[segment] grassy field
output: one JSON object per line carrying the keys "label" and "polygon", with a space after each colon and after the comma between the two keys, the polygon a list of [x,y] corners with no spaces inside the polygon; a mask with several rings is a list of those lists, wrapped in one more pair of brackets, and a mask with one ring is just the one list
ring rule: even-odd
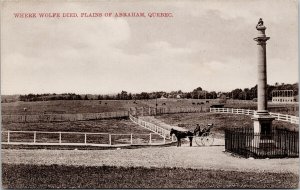
{"label": "grassy field", "polygon": [[[178,114],[168,114],[156,116],[156,118],[166,123],[171,125],[182,126],[189,130],[193,130],[196,128],[196,124],[200,125],[202,130],[207,124],[214,123],[214,128],[210,131],[221,135],[222,137],[224,133],[224,129],[233,128],[253,128],[253,121],[251,120],[251,116],[245,115],[230,114],[218,113],[180,113]],[[277,121],[273,121],[273,127],[284,128],[291,130],[299,130],[298,125],[285,122]]]}
{"label": "grassy field", "polygon": [[[144,143],[149,141],[149,135],[150,131],[139,126],[127,119],[110,119],[108,120],[80,121],[68,122],[37,123],[11,123],[2,125],[2,131],[10,130],[11,131],[39,131],[58,132],[56,131],[65,132],[73,132],[96,133],[125,134],[128,135],[116,135],[112,136],[112,143],[122,144],[126,144],[130,143],[130,134],[133,134],[134,143],[142,142]],[[33,133],[30,134],[26,133],[10,133],[10,140],[14,142],[33,142]],[[62,142],[67,143],[84,143],[84,134],[62,134]],[[36,135],[37,141],[41,143],[46,142],[58,142],[59,136],[58,134],[44,134],[40,133]],[[106,144],[109,142],[108,135],[99,135],[101,134],[93,135],[89,134],[87,141],[89,143],[95,143]],[[152,141],[163,141],[162,137],[152,134]],[[2,132],[2,141],[7,142],[7,134]]]}
{"label": "grassy field", "polygon": [[[2,103],[2,114],[28,114],[59,113],[84,113],[107,112],[127,110],[131,107],[155,107],[156,100],[138,100],[134,102],[133,100],[110,100],[106,101],[92,100],[75,100],[73,101],[60,100],[56,101],[22,102]],[[2,130],[18,131],[22,130],[27,131],[47,131],[76,132],[121,133],[128,134],[132,133],[137,134],[149,134],[149,131],[138,126],[129,120],[123,119],[112,119],[108,120],[82,121],[69,122],[27,123],[2,123]],[[202,128],[209,123],[215,124],[215,127],[212,131],[223,137],[224,129],[235,127],[252,127],[253,123],[250,116],[230,114],[219,114],[206,112],[208,113],[168,114],[156,117],[168,124],[176,125],[180,124],[190,130],[194,129],[197,123],[201,124]],[[208,109],[210,105],[218,103],[218,100],[210,100],[174,99],[157,99],[158,107],[176,107],[185,108],[190,107]],[[238,100],[236,101],[228,100],[225,106],[229,107],[249,109],[256,109],[256,102]],[[273,123],[274,127],[287,128],[291,130],[298,129],[297,125],[275,121]],[[74,139],[74,142],[80,142],[84,141],[84,135],[64,135],[64,139]],[[33,139],[33,135],[23,134],[12,134],[11,139],[23,138],[27,140]],[[57,135],[44,135],[39,134],[38,138],[45,139],[40,141],[42,142],[48,139],[52,140],[56,142],[58,137]],[[272,105],[273,107],[286,113],[290,108],[297,108],[290,105],[283,109]],[[118,138],[120,142],[123,140],[128,142],[128,135],[115,137],[112,138]],[[99,138],[106,142],[108,137],[96,137],[90,137],[95,142]],[[136,138],[147,141],[148,136],[141,136]],[[7,137],[2,135],[4,141]],[[26,113],[23,108],[27,108]]]}
{"label": "grassy field", "polygon": [[49,131],[82,132],[115,133],[144,133],[150,131],[140,127],[134,123],[127,119],[107,119],[105,120],[100,120],[82,121],[64,122],[30,123],[8,123],[2,125],[2,130],[12,130],[10,131],[16,130],[39,131]]}
{"label": "grassy field", "polygon": [[4,188],[25,189],[37,188],[41,189],[45,188],[49,189],[56,188],[79,188],[83,189],[96,188],[298,188],[298,176],[290,173],[265,173],[261,174],[252,172],[241,172],[233,171],[211,170],[193,169],[173,168],[160,168],[126,167],[104,166],[95,167],[77,166],[69,166],[53,165],[47,166],[7,164],[2,164],[2,183]]}
{"label": "grassy field", "polygon": [[[132,107],[156,107],[156,100],[154,99],[152,100],[136,100],[134,104],[134,100],[101,100],[103,101],[95,100],[65,100],[49,101],[27,102],[22,102],[2,103],[2,115],[19,114],[28,114],[61,113],[95,113],[104,112],[125,111]],[[218,104],[218,100],[206,99],[208,100],[200,99],[158,99],[157,101],[158,107],[169,107],[188,108],[192,107],[194,108],[198,108],[202,107],[203,110],[209,108],[213,104]],[[279,104],[269,103],[269,111],[279,113],[294,115],[298,115],[298,104]],[[228,100],[224,107],[240,108],[247,109],[251,109],[255,110],[257,106],[257,102],[241,100]],[[28,108],[25,113],[24,108]]]}
{"label": "grassy field", "polygon": [[[126,111],[131,107],[155,107],[156,100],[102,100],[103,101],[95,100],[58,100],[56,101],[48,101],[26,102],[21,102],[21,101],[9,103],[2,103],[2,115],[19,114],[32,114],[55,113],[96,113],[103,112]],[[158,107],[178,107],[182,108],[193,107],[199,107],[208,108],[212,103],[217,101],[215,100],[211,100],[210,103],[205,103],[204,105],[205,100],[181,100],[171,99],[163,100],[157,99]],[[25,113],[24,108],[28,109]],[[203,102],[203,104],[199,103]]]}
{"label": "grassy field", "polygon": [[[21,102],[21,101],[9,103],[1,103],[2,109],[2,115],[9,114],[7,115],[14,114],[33,114],[54,113],[97,113],[104,112],[125,111],[132,107],[145,105],[141,103],[135,104],[134,105],[133,101],[121,101],[107,100],[103,101],[95,100],[59,100],[55,101],[48,101],[26,102]],[[25,113],[24,108],[28,108]]]}

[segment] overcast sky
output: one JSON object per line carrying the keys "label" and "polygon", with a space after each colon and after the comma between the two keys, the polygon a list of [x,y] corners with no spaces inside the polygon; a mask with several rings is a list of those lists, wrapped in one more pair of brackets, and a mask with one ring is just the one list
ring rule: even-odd
{"label": "overcast sky", "polygon": [[[227,91],[237,88],[244,88],[256,85],[257,57],[257,46],[253,38],[257,36],[256,24],[261,16],[267,29],[266,34],[272,38],[267,43],[268,83],[272,85],[276,82],[293,83],[298,82],[298,22],[297,1],[279,0],[231,0],[204,0],[198,1],[178,0],[176,1],[92,1],[86,2],[40,1],[2,2],[1,19],[1,94],[56,93],[72,92],[86,94],[113,93],[125,90],[129,92],[156,91],[160,90],[167,91],[177,90],[190,91],[199,86],[206,90]],[[48,13],[55,12],[59,13],[70,12],[77,13],[88,12],[146,12],[172,12],[173,18],[41,18],[23,19],[15,18],[13,14],[20,12]]]}

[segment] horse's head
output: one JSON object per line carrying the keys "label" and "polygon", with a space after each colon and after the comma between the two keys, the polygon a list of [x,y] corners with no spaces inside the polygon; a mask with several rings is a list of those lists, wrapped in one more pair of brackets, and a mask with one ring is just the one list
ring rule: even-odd
{"label": "horse's head", "polygon": [[171,135],[175,133],[175,131],[172,127],[170,131],[170,136],[173,136]]}

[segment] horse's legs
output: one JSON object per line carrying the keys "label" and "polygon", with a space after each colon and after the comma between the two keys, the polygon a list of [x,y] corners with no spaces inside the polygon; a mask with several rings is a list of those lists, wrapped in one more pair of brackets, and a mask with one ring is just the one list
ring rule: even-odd
{"label": "horse's legs", "polygon": [[192,141],[193,137],[189,137],[190,142],[190,146],[192,146]]}

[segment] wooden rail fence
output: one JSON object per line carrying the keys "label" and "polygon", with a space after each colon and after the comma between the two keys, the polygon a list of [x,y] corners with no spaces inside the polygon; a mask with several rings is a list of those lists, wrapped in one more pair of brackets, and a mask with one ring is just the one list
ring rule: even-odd
{"label": "wooden rail fence", "polygon": [[[243,109],[225,108],[210,108],[210,112],[221,113],[228,113],[239,114],[250,115],[254,115],[255,113],[255,111],[253,110]],[[276,120],[287,122],[289,122],[293,124],[299,124],[299,117],[290,115],[288,115],[277,113],[270,112],[270,115],[274,116]]]}
{"label": "wooden rail fence", "polygon": [[16,123],[21,122],[53,122],[70,121],[74,121],[95,120],[101,119],[120,118],[125,118],[129,116],[129,112],[127,111],[120,111],[118,112],[113,112],[93,113],[88,113],[68,114],[50,114],[30,115],[2,115],[2,121],[3,123],[16,122]]}
{"label": "wooden rail fence", "polygon": [[170,131],[163,128],[152,123],[142,120],[131,115],[129,117],[131,121],[132,121],[140,126],[149,130],[159,135],[164,138],[164,142],[167,140],[165,139],[169,139],[171,138],[170,135]]}
{"label": "wooden rail fence", "polygon": [[2,145],[56,145],[79,146],[110,146],[143,145],[151,145],[166,144],[166,139],[158,135],[153,133],[143,134],[136,134],[132,133],[128,134],[121,134],[99,133],[95,133],[73,132],[59,132],[37,131],[1,131],[2,141]]}
{"label": "wooden rail fence", "polygon": [[158,108],[152,107],[134,107],[130,108],[130,114],[134,116],[151,116],[165,114],[184,113],[194,113],[207,112],[208,110],[208,109],[204,107],[196,108],[185,108],[177,107],[173,108],[165,107],[156,107]]}

